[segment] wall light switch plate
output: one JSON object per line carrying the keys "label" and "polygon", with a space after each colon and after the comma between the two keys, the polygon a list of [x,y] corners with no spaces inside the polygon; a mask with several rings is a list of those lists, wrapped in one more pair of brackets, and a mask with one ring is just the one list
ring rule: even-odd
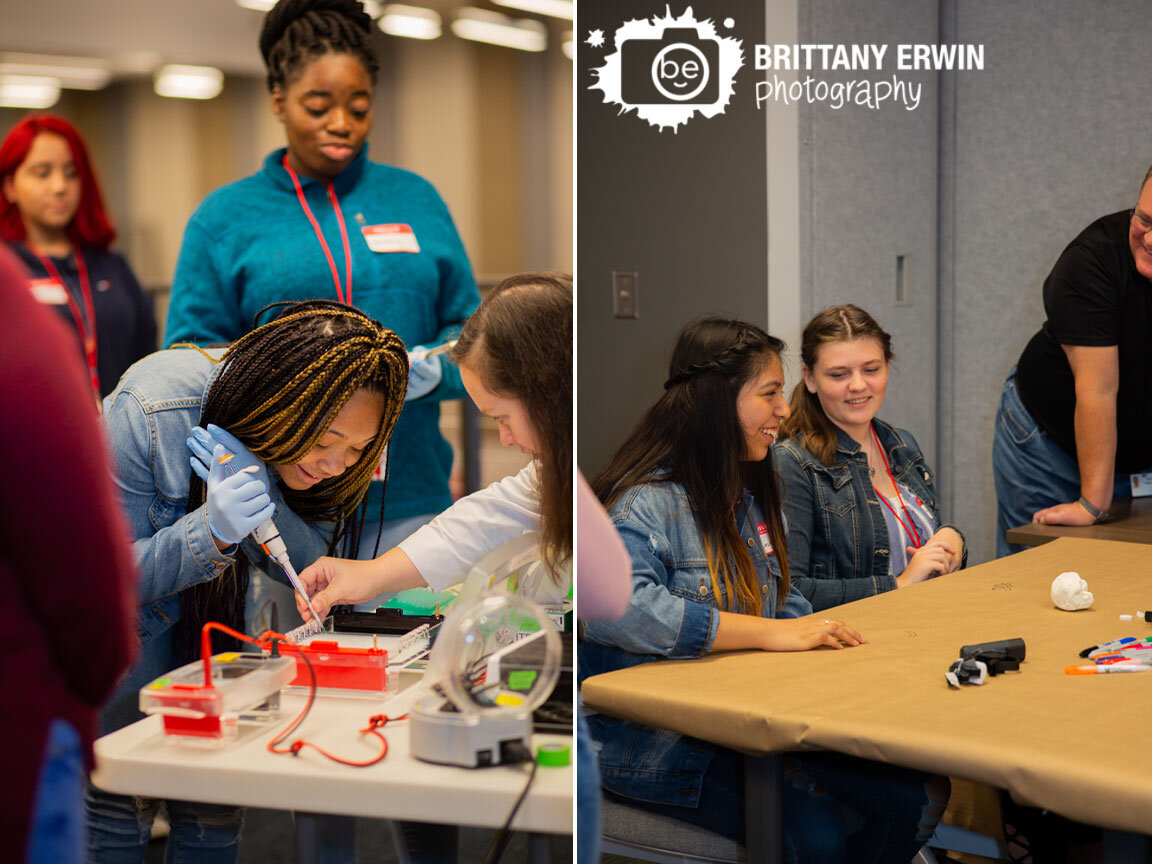
{"label": "wall light switch plate", "polygon": [[638,318],[638,273],[634,271],[612,271],[612,287],[614,318]]}

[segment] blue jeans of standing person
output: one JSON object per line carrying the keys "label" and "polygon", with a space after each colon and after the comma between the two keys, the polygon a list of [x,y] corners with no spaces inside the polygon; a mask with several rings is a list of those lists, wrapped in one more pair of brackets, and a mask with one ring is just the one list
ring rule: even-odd
{"label": "blue jeans of standing person", "polygon": [[593,745],[582,709],[577,716],[576,746],[577,750],[576,766],[577,770],[577,864],[597,864],[600,860],[600,848],[602,832],[601,815],[601,793],[599,769]]}
{"label": "blue jeans of standing person", "polygon": [[[782,808],[784,824],[784,861],[792,864],[907,864],[931,836],[946,807],[950,789],[947,778],[930,776],[910,770],[833,753],[819,752],[783,757]],[[704,778],[698,807],[659,804],[620,797],[615,799],[625,804],[688,822],[743,843],[745,838],[744,784],[744,756],[722,747],[715,753]]]}
{"label": "blue jeans of standing person", "polygon": [[[88,860],[91,864],[143,864],[154,821],[162,799],[118,795],[98,789],[89,782],[85,795],[89,831]],[[171,800],[164,800],[171,830],[167,843],[165,862],[169,864],[235,864],[238,858],[244,811],[241,807]]]}
{"label": "blue jeans of standing person", "polygon": [[[1030,523],[1035,512],[1054,505],[1078,500],[1082,492],[1078,463],[1071,457],[1042,430],[1020,400],[1015,383],[1015,366],[1004,384],[996,417],[993,448],[993,468],[997,501],[997,558],[1021,551],[1025,547],[1007,542],[1005,532],[1011,528]],[[1113,499],[1131,498],[1130,476],[1126,473],[1116,473],[1114,480]]]}
{"label": "blue jeans of standing person", "polygon": [[71,724],[56,718],[49,727],[38,786],[36,790],[28,836],[27,855],[28,864],[80,864],[84,859],[84,830],[83,807],[84,772],[82,747],[79,734]]}

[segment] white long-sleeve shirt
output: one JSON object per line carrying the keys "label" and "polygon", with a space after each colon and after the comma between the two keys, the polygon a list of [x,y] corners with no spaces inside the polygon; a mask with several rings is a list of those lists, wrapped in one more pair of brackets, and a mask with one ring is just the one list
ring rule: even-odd
{"label": "white long-sleeve shirt", "polygon": [[535,459],[517,473],[461,499],[399,544],[399,548],[408,556],[430,587],[438,592],[462,581],[474,564],[498,546],[527,532],[538,529],[541,519],[538,466]]}

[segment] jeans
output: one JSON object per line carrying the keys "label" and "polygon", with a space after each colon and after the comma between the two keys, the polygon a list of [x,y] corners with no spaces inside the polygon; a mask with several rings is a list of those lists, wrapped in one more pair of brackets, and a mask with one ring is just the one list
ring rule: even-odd
{"label": "jeans", "polygon": [[84,777],[82,749],[79,734],[68,722],[55,718],[48,731],[40,778],[36,793],[29,830],[27,852],[29,864],[79,864],[83,861],[84,847],[83,799]]}
{"label": "jeans", "polygon": [[[997,501],[997,558],[1021,551],[1025,547],[1007,542],[1005,532],[1011,528],[1030,523],[1034,513],[1049,506],[1077,500],[1082,495],[1078,464],[1042,430],[1020,400],[1015,383],[1015,366],[1004,384],[996,417],[993,447],[993,468]],[[1116,473],[1114,480],[1113,500],[1132,497],[1128,473]]]}
{"label": "jeans", "polygon": [[[933,777],[906,769],[832,753],[822,752],[783,757],[784,860],[795,864],[908,864],[931,835],[944,812],[950,789],[947,778]],[[743,843],[745,835],[744,804],[744,756],[722,747],[716,753],[706,773],[698,808],[661,804],[617,797],[620,802],[694,824]]]}
{"label": "jeans", "polygon": [[577,772],[577,864],[597,864],[600,860],[600,846],[602,833],[601,816],[601,792],[597,760],[584,715],[582,711],[578,714],[576,738],[577,758],[576,762]]}
{"label": "jeans", "polygon": [[88,861],[92,864],[143,864],[154,821],[161,802],[165,805],[171,829],[166,848],[165,864],[235,864],[238,858],[244,811],[241,807],[117,795],[98,789],[89,782],[85,795],[89,834]]}

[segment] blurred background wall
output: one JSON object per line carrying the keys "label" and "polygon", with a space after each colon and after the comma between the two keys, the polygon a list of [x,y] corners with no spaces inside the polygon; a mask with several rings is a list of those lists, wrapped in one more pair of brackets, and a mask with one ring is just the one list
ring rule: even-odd
{"label": "blurred background wall", "polygon": [[[49,110],[74,121],[87,139],[108,207],[119,231],[118,247],[155,298],[159,325],[163,327],[169,288],[187,219],[208,191],[257,171],[267,153],[285,144],[282,128],[272,115],[257,43],[264,14],[226,0],[108,0],[96,3],[67,0],[0,0],[0,74],[28,53],[92,59],[112,72],[110,82],[99,90],[64,89]],[[532,269],[572,270],[572,63],[562,49],[573,22],[477,2],[470,5],[532,22],[547,38],[545,51],[529,52],[457,38],[449,27],[465,2],[419,0],[443,17],[443,35],[428,42],[373,32],[381,65],[373,109],[370,158],[418,172],[436,186],[452,213],[482,287],[506,275]],[[224,72],[223,90],[210,100],[165,98],[154,93],[152,71],[167,63],[213,66]],[[524,464],[521,453],[486,446],[482,482],[500,477]],[[449,404],[443,413],[446,435],[458,441],[460,405]],[[26,108],[0,107],[0,137],[28,112]],[[380,4],[369,4],[369,12],[381,13]],[[482,419],[488,440],[494,435]]]}

